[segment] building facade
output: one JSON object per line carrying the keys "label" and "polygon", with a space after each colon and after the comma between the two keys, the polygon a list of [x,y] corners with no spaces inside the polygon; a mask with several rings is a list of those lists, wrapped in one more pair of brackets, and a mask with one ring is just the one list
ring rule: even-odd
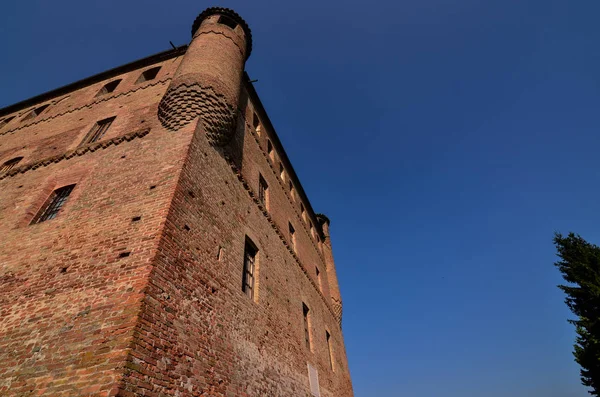
{"label": "building facade", "polygon": [[353,394],[341,327],[342,307],[326,216],[315,213],[243,67],[252,50],[251,30],[240,16],[228,9],[210,8],[201,13],[193,24],[191,43],[102,73],[0,110],[0,396],[306,396],[345,397]]}

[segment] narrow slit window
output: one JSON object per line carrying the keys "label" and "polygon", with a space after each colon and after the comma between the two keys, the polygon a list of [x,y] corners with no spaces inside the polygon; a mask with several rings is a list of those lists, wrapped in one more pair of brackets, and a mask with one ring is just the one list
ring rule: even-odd
{"label": "narrow slit window", "polygon": [[296,252],[296,243],[295,230],[291,223],[289,223],[289,237],[291,246],[293,251]]}
{"label": "narrow slit window", "polygon": [[268,203],[269,199],[268,194],[268,187],[267,183],[262,176],[263,175],[259,175],[259,199],[260,201],[265,207],[268,211]]}
{"label": "narrow slit window", "polygon": [[279,163],[279,167],[280,177],[282,180],[285,180],[285,172],[284,167],[282,163]]}
{"label": "narrow slit window", "polygon": [[273,146],[270,140],[267,140],[267,150],[268,154],[271,159],[271,161],[274,161],[274,153]]}
{"label": "narrow slit window", "polygon": [[3,164],[0,167],[0,173],[8,172],[10,170],[16,166],[23,158],[24,157],[17,157],[7,161]]}
{"label": "narrow slit window", "polygon": [[319,289],[322,293],[323,292],[322,288],[322,284],[321,273],[318,267],[315,267],[315,272]]}
{"label": "narrow slit window", "polygon": [[335,371],[334,364],[334,360],[332,347],[331,342],[331,336],[329,332],[327,330],[326,332],[326,339],[328,351],[329,360],[330,368],[334,371]]}
{"label": "narrow slit window", "polygon": [[84,145],[92,143],[97,141],[101,139],[105,134],[110,127],[112,123],[116,117],[112,117],[102,120],[98,121],[86,136],[83,140],[80,145]]}
{"label": "narrow slit window", "polygon": [[118,79],[110,82],[103,86],[96,96],[99,96],[114,92],[117,87],[122,80]]}
{"label": "narrow slit window", "polygon": [[136,84],[155,79],[161,67],[155,67],[150,69],[146,70],[141,74],[136,82]]}
{"label": "narrow slit window", "polygon": [[24,121],[32,119],[40,115],[49,105],[50,104],[47,104],[43,105],[34,109],[25,116],[22,120]]}
{"label": "narrow slit window", "polygon": [[258,251],[255,245],[247,238],[246,239],[244,254],[244,258],[242,284],[242,290],[249,298],[254,299],[255,294],[256,260],[257,253]]}
{"label": "narrow slit window", "polygon": [[31,224],[37,224],[49,220],[54,219],[58,214],[66,202],[71,193],[75,186],[76,185],[68,185],[55,190],[46,201],[45,203],[32,220]]}
{"label": "narrow slit window", "polygon": [[295,201],[296,200],[295,195],[295,190],[293,184],[290,179],[289,184],[289,189],[291,198]]}
{"label": "narrow slit window", "polygon": [[303,321],[304,333],[305,345],[310,351],[311,349],[310,333],[309,314],[309,310],[308,306],[304,303],[303,304]]}
{"label": "narrow slit window", "polygon": [[253,127],[257,132],[259,136],[261,133],[261,124],[257,114],[255,113],[253,113]]}

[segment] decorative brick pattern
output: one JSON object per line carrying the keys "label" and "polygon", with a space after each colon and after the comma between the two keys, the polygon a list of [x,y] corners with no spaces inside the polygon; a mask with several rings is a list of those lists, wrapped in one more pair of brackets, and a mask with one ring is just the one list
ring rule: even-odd
{"label": "decorative brick pattern", "polygon": [[20,173],[24,173],[30,170],[34,170],[41,167],[45,167],[58,162],[72,158],[77,156],[81,156],[89,152],[95,152],[96,150],[103,149],[121,144],[121,143],[130,141],[134,139],[143,137],[149,133],[148,129],[127,134],[107,140],[95,142],[60,155],[50,157],[35,161],[31,163],[18,167],[16,167],[5,173],[0,175],[0,180]]}
{"label": "decorative brick pattern", "polygon": [[182,84],[177,87],[169,90],[160,103],[158,111],[158,117],[164,127],[175,132],[191,122],[199,116],[206,132],[207,138],[212,145],[223,146],[231,140],[234,131],[236,118],[234,108],[226,103],[223,97],[215,93],[211,87],[203,87],[199,84],[188,85]]}

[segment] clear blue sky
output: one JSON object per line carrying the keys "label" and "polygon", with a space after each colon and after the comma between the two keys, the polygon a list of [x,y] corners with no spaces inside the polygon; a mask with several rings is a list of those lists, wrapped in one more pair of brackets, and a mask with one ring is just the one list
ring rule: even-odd
{"label": "clear blue sky", "polygon": [[0,91],[0,107],[168,48],[170,40],[179,45],[189,42],[191,22],[208,5],[224,5],[236,9],[251,25],[255,46],[247,68],[292,161],[314,208],[331,217],[334,249],[344,302],[344,332],[356,397],[576,397],[588,395],[579,382],[579,370],[571,355],[574,332],[566,320],[570,315],[556,286],[561,280],[554,263],[553,232],[576,231],[591,242],[600,243],[600,22],[600,3],[596,0],[499,0],[338,1],[206,2],[198,1],[33,1],[0,5],[0,45],[3,55]]}

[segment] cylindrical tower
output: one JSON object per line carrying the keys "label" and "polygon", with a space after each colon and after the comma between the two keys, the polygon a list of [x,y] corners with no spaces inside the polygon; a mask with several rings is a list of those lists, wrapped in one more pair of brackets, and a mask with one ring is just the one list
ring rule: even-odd
{"label": "cylindrical tower", "polygon": [[332,301],[332,305],[336,318],[341,327],[342,319],[342,302],[333,255],[329,229],[330,221],[324,214],[315,214],[321,226],[325,238],[323,244],[323,251],[326,267],[327,265],[327,276],[329,285],[329,289]]}
{"label": "cylindrical tower", "polygon": [[210,144],[221,146],[227,144],[233,136],[244,65],[251,52],[252,42],[250,29],[244,20],[234,11],[226,8],[214,7],[204,10],[194,21],[192,29],[192,40],[174,76],[166,93],[159,104],[158,117],[164,127],[171,130],[177,130],[200,116]]}

